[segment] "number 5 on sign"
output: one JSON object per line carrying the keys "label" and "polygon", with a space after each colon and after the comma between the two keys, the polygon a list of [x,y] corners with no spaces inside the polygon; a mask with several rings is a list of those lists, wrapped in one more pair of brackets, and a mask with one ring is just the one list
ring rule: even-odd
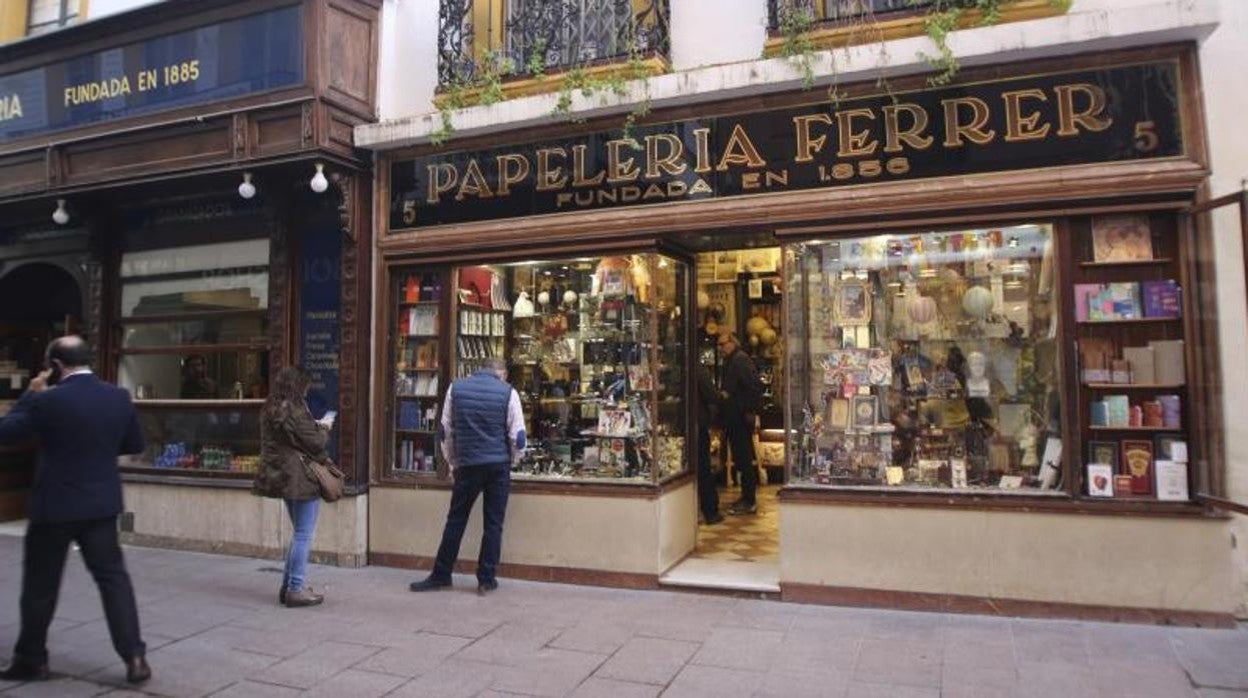
{"label": "number 5 on sign", "polygon": [[416,202],[413,200],[407,200],[403,202],[402,211],[402,219],[405,224],[410,225],[416,222]]}
{"label": "number 5 on sign", "polygon": [[1138,151],[1146,153],[1156,150],[1159,144],[1159,138],[1156,132],[1155,122],[1151,121],[1136,122],[1134,135],[1135,139],[1135,147]]}

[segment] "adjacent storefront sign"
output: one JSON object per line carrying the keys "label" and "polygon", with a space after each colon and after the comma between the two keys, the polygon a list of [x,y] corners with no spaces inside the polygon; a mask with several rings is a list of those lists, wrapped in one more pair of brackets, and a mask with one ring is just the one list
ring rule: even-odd
{"label": "adjacent storefront sign", "polygon": [[291,6],[93,53],[17,73],[0,76],[0,141],[167,109],[230,98],[271,89],[298,85],[304,82],[303,34],[300,7]]}
{"label": "adjacent storefront sign", "polygon": [[391,174],[391,230],[540,214],[955,175],[1169,157],[1183,154],[1178,62],[1163,62],[997,80],[914,92],[905,92],[756,113],[691,120],[634,129],[627,140],[621,130],[486,150],[435,155],[393,163]]}

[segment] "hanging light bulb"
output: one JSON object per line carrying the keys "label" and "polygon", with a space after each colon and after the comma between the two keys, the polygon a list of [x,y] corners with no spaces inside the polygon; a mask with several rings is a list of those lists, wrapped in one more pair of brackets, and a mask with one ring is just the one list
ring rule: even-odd
{"label": "hanging light bulb", "polygon": [[324,174],[324,165],[321,163],[315,163],[316,173],[310,181],[310,188],[317,193],[324,193],[328,188],[329,184],[327,179]]}
{"label": "hanging light bulb", "polygon": [[66,200],[64,199],[57,199],[57,206],[52,215],[52,218],[55,223],[59,225],[64,225],[68,223],[70,219],[70,216],[65,208]]}
{"label": "hanging light bulb", "polygon": [[243,181],[238,187],[238,194],[244,199],[251,199],[256,195],[257,191],[256,187],[252,182],[252,174],[248,172],[243,172]]}

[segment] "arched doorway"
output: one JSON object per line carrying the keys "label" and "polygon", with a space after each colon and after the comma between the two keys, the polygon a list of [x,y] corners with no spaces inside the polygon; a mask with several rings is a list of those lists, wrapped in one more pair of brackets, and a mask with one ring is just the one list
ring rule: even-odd
{"label": "arched doorway", "polygon": [[[28,385],[30,378],[42,368],[44,348],[52,338],[80,329],[83,307],[82,290],[76,277],[60,265],[44,262],[31,262],[14,266],[0,275],[0,329],[0,413],[6,413]],[[27,515],[28,493],[34,469],[33,452],[29,445],[18,446],[0,445],[0,522],[23,518]]]}

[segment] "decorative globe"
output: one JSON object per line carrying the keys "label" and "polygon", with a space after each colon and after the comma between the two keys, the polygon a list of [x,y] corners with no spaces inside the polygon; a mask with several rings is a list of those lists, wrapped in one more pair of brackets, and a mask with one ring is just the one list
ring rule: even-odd
{"label": "decorative globe", "polygon": [[749,337],[749,342],[752,347],[756,347],[760,344],[760,339],[758,334],[751,334]]}
{"label": "decorative globe", "polygon": [[982,286],[973,286],[964,293],[962,299],[962,306],[967,315],[977,318],[984,318],[988,316],[993,306],[993,300],[991,292],[986,288]]}
{"label": "decorative globe", "polygon": [[749,335],[758,335],[765,329],[771,327],[765,318],[756,316],[749,319],[746,324],[746,330]]}
{"label": "decorative globe", "polygon": [[577,302],[578,294],[573,290],[567,290],[563,295],[563,302],[568,305],[571,305]]}
{"label": "decorative globe", "polygon": [[775,330],[769,327],[763,330],[758,336],[759,340],[763,346],[770,347],[776,344],[778,336]]}
{"label": "decorative globe", "polygon": [[548,291],[543,291],[538,293],[537,300],[538,304],[544,306],[549,304],[550,300],[550,295]]}
{"label": "decorative globe", "polygon": [[913,291],[907,301],[906,308],[907,314],[911,321],[917,324],[925,324],[932,321],[936,318],[937,310],[937,304],[933,298],[920,295],[917,291]]}
{"label": "decorative globe", "polygon": [[709,307],[710,301],[709,295],[706,291],[698,290],[697,295],[697,310],[704,310]]}

